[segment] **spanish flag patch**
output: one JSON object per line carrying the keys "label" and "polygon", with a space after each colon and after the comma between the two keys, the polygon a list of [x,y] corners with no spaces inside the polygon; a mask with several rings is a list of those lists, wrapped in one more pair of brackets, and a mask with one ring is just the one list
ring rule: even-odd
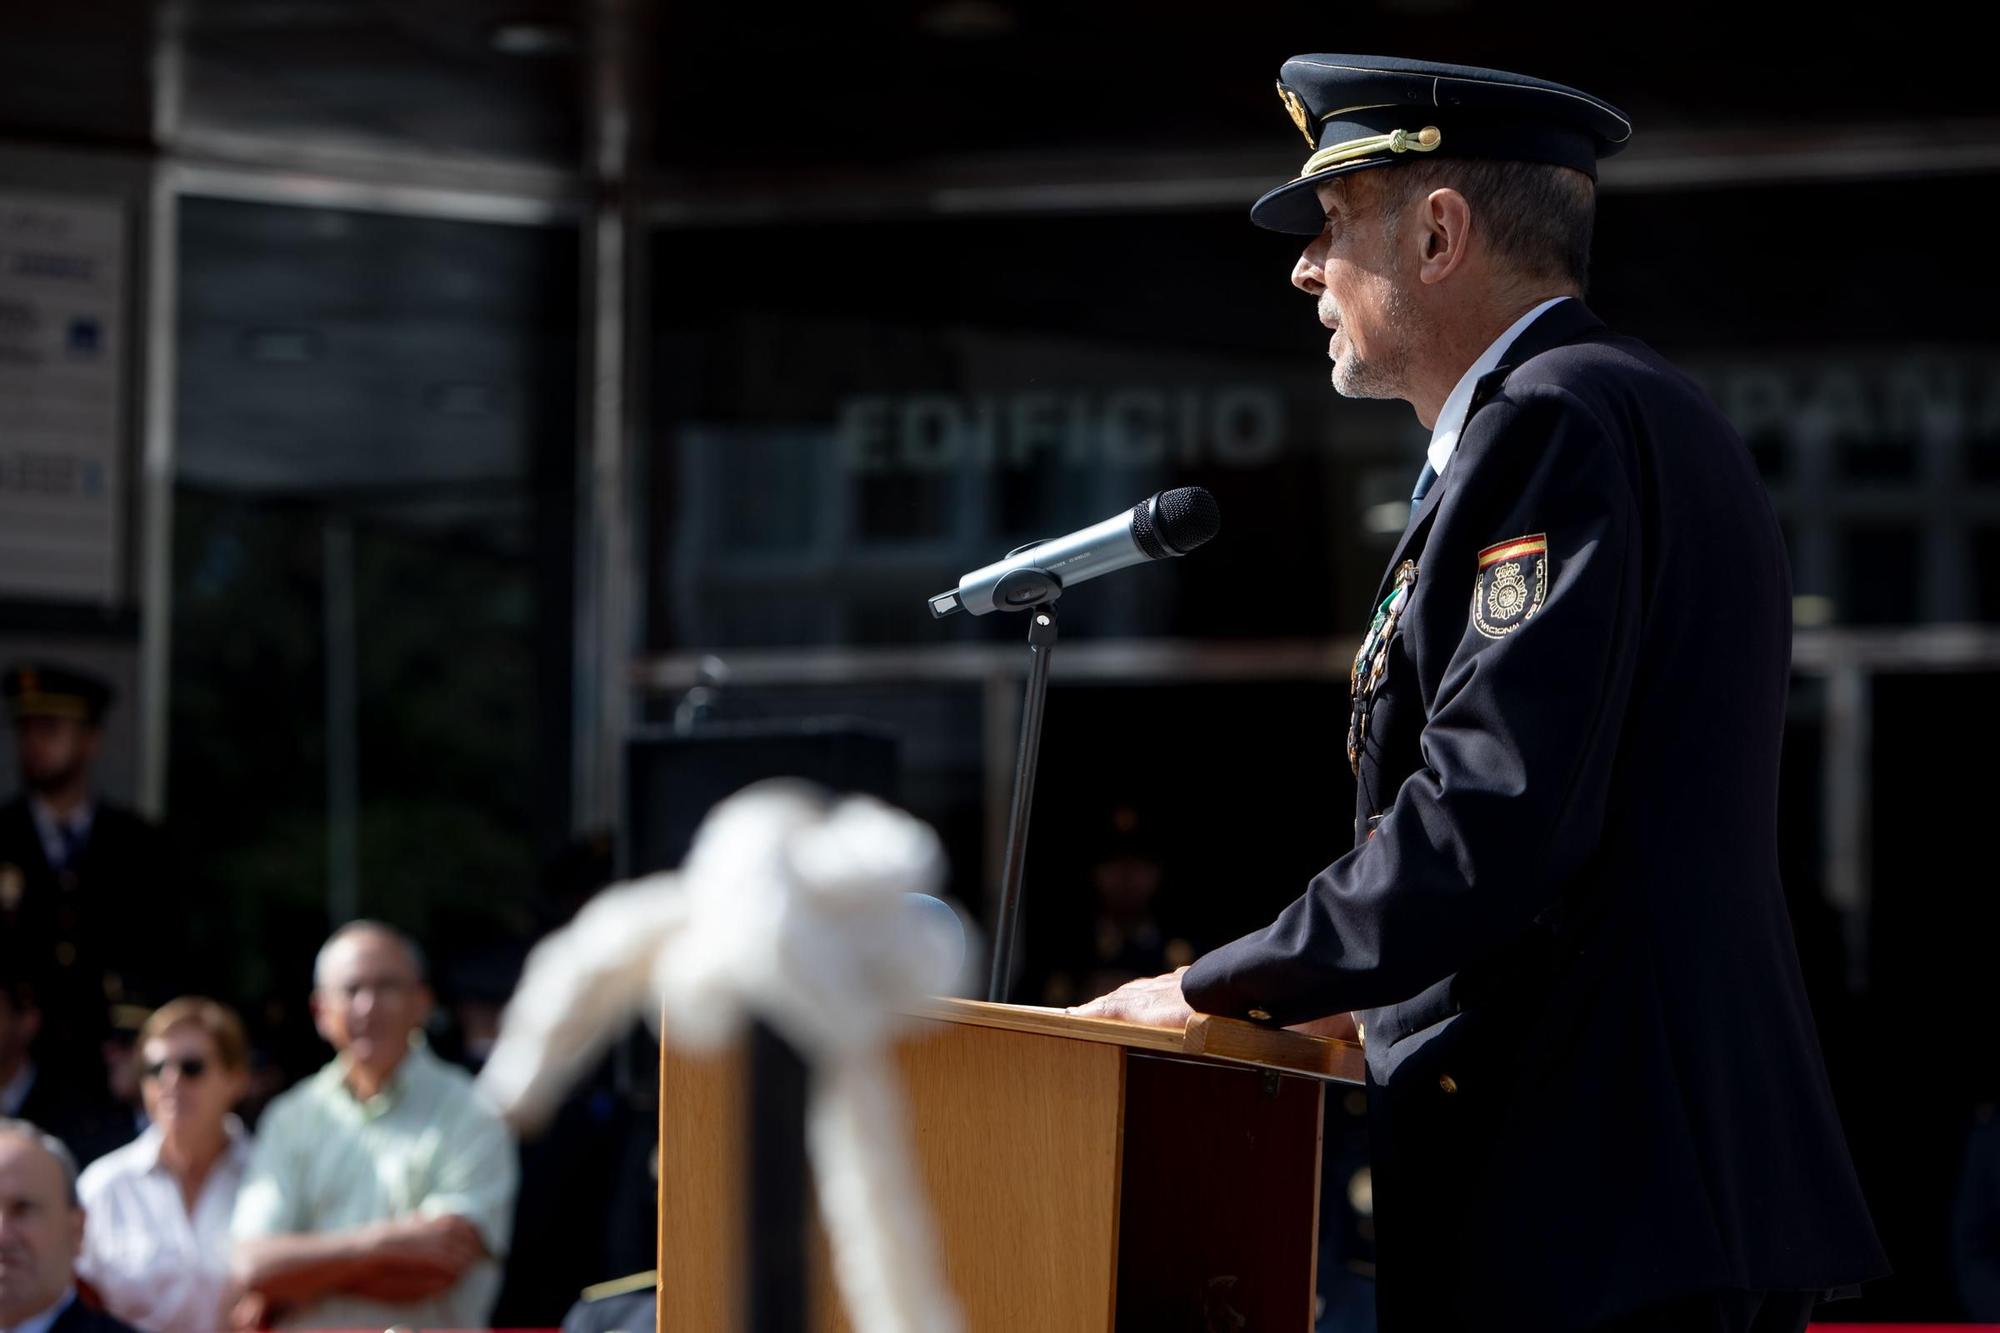
{"label": "spanish flag patch", "polygon": [[1474,627],[1485,637],[1499,639],[1519,629],[1541,608],[1547,589],[1547,534],[1536,534],[1509,539],[1480,551],[1471,614]]}

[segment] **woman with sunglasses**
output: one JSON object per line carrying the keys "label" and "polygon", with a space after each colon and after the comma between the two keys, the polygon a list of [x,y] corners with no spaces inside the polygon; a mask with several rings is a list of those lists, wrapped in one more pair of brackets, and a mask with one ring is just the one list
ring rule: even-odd
{"label": "woman with sunglasses", "polygon": [[86,1210],[84,1247],[77,1269],[114,1315],[150,1333],[211,1333],[229,1326],[224,1307],[230,1295],[229,1222],[250,1151],[250,1137],[231,1110],[248,1090],[248,1051],[243,1026],[233,1010],[213,1000],[185,996],[157,1009],[142,1027],[137,1048],[148,1127],[134,1142],[94,1162],[79,1178],[78,1191]]}

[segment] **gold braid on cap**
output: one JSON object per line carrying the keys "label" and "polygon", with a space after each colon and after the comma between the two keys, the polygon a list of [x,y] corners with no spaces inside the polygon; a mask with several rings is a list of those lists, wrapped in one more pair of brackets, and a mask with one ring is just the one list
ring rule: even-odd
{"label": "gold braid on cap", "polygon": [[1309,176],[1330,167],[1386,151],[1396,153],[1435,151],[1442,142],[1441,131],[1435,126],[1427,126],[1418,131],[1394,130],[1387,134],[1348,141],[1321,149],[1308,158],[1300,172],[1301,177]]}

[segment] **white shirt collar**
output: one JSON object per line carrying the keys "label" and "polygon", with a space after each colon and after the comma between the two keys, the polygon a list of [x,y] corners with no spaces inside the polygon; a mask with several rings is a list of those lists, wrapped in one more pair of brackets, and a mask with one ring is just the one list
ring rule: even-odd
{"label": "white shirt collar", "polygon": [[1569,297],[1561,296],[1540,303],[1524,314],[1499,336],[1464,373],[1447,399],[1439,414],[1428,449],[1429,462],[1434,472],[1442,475],[1454,454],[1477,382],[1498,367],[1515,340],[1544,313]]}
{"label": "white shirt collar", "polygon": [[46,1333],[58,1317],[76,1297],[75,1287],[68,1287],[54,1304],[42,1312],[12,1326],[8,1333]]}
{"label": "white shirt collar", "polygon": [[[142,1161],[147,1172],[164,1170],[160,1158],[164,1142],[164,1133],[158,1124],[148,1121],[133,1141],[133,1155]],[[237,1114],[231,1112],[224,1115],[225,1146],[220,1160],[230,1160],[247,1153],[249,1145],[248,1133]]]}

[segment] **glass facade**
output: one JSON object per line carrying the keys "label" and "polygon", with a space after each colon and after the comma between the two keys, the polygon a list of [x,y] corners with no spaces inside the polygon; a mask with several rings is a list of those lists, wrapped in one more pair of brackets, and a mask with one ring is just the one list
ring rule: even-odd
{"label": "glass facade", "polygon": [[239,944],[237,990],[292,1005],[329,916],[379,916],[459,949],[529,929],[539,866],[566,838],[575,335],[576,246],[570,232],[194,199],[182,202],[169,786],[173,827]]}

